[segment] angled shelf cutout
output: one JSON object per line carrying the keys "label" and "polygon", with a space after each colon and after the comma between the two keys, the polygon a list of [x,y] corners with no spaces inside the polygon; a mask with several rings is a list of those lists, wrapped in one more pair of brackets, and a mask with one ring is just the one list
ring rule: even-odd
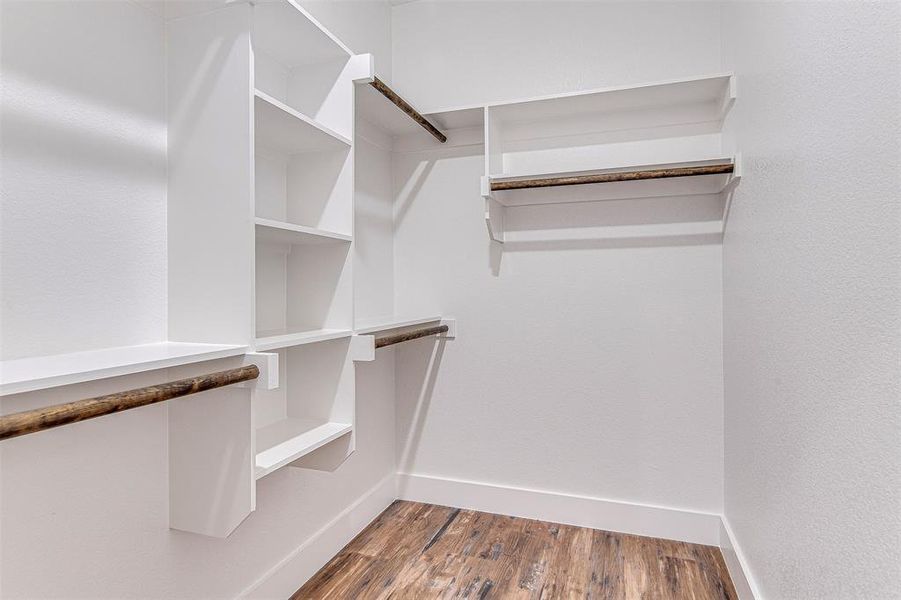
{"label": "angled shelf cutout", "polygon": [[353,428],[352,424],[300,418],[286,418],[256,430],[255,478],[258,479],[312,452],[344,435],[351,433]]}
{"label": "angled shelf cutout", "polygon": [[349,148],[352,142],[347,138],[263,92],[256,89],[254,101],[255,131],[255,144],[257,148],[288,155],[327,150],[340,150]]}
{"label": "angled shelf cutout", "polygon": [[348,242],[352,240],[352,236],[348,235],[285,222],[257,217],[255,221],[256,239],[260,241],[293,245],[299,245],[342,242]]}
{"label": "angled shelf cutout", "polygon": [[175,342],[162,342],[140,345],[116,347],[73,353],[0,361],[0,395],[14,394],[160,369],[181,366],[205,361],[242,355],[247,352],[248,346]]}

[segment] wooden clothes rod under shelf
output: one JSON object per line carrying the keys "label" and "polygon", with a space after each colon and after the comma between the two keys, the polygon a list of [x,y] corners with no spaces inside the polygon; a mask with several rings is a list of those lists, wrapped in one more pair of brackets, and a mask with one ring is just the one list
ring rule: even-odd
{"label": "wooden clothes rod under shelf", "polygon": [[491,191],[497,191],[575,185],[659,179],[733,173],[734,165],[729,163],[715,165],[632,171],[556,177],[537,178],[516,180],[496,181],[491,181]]}
{"label": "wooden clothes rod under shelf", "polygon": [[19,436],[172,399],[245,381],[256,379],[260,374],[257,365],[248,365],[241,367],[217,372],[204,375],[102,396],[7,415],[0,417],[0,441]]}
{"label": "wooden clothes rod under shelf", "polygon": [[421,114],[402,98],[392,90],[383,82],[376,77],[369,84],[378,91],[437,139],[440,143],[445,143],[447,139],[445,135],[441,132]]}
{"label": "wooden clothes rod under shelf", "polygon": [[447,333],[449,329],[448,325],[431,326],[406,332],[375,338],[375,348],[380,348],[391,345],[420,338],[443,333]]}

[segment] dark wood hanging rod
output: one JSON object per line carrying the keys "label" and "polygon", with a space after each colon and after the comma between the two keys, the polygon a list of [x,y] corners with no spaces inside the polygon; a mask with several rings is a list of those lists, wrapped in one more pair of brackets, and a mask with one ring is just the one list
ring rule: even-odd
{"label": "dark wood hanging rod", "polygon": [[0,441],[11,438],[114,413],[258,378],[260,373],[257,365],[248,365],[237,368],[212,373],[204,375],[136,389],[7,415],[0,417]]}
{"label": "dark wood hanging rod", "polygon": [[448,325],[438,325],[385,336],[375,338],[375,348],[380,348],[403,342],[443,333],[447,333],[449,329]]}
{"label": "dark wood hanging rod", "polygon": [[432,135],[441,143],[445,143],[447,139],[445,135],[438,130],[435,126],[378,78],[374,77],[370,85],[378,91]]}
{"label": "dark wood hanging rod", "polygon": [[701,166],[629,171],[569,176],[500,181],[491,181],[491,191],[497,191],[562,186],[603,183],[659,179],[732,173],[735,167],[732,163]]}

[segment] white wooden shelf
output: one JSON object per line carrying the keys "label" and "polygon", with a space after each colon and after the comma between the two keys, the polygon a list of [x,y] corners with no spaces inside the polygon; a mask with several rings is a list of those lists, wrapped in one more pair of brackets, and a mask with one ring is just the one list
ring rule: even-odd
{"label": "white wooden shelf", "polygon": [[257,430],[256,439],[255,478],[258,479],[296,460],[332,441],[351,432],[353,428],[352,424],[310,419],[287,418]]}
{"label": "white wooden shelf", "polygon": [[255,144],[258,149],[273,151],[288,155],[294,155],[308,152],[347,149],[351,146],[351,141],[347,138],[259,90],[255,90],[254,114],[255,122]]}
{"label": "white wooden shelf", "polygon": [[0,365],[0,396],[43,389],[154,370],[180,366],[204,361],[243,355],[248,351],[247,346],[235,345],[203,344],[176,342],[162,342],[139,345],[107,348],[98,350],[2,361]]}
{"label": "white wooden shelf", "polygon": [[501,206],[519,206],[637,198],[718,194],[726,188],[736,173],[723,173],[611,182],[504,190],[491,190],[490,185],[502,182],[518,182],[533,179],[555,179],[585,176],[681,169],[727,164],[735,166],[733,157],[654,164],[632,165],[620,167],[567,172],[524,174],[512,176],[490,176],[487,183],[491,195]]}
{"label": "white wooden shelf", "polygon": [[580,133],[587,129],[614,130],[623,126],[652,127],[721,120],[732,106],[735,96],[734,75],[726,73],[707,76],[649,83],[644,85],[610,87],[564,94],[551,95],[506,102],[497,102],[487,105],[490,116],[502,123],[502,128],[516,122],[525,124],[528,128],[521,132],[511,131],[515,139],[522,132],[530,137],[551,127],[557,135],[570,126],[574,128],[570,133]]}
{"label": "white wooden shelf", "polygon": [[288,330],[264,331],[258,332],[254,346],[257,351],[273,350],[343,338],[352,336],[354,332],[348,329],[325,329],[294,331]]}
{"label": "white wooden shelf", "polygon": [[364,335],[376,333],[383,331],[441,321],[443,317],[436,315],[429,315],[427,316],[416,317],[392,316],[361,320],[355,328],[355,333],[359,335]]}
{"label": "white wooden shelf", "polygon": [[352,236],[345,234],[279,221],[257,217],[255,221],[256,239],[260,241],[298,245],[341,242],[347,242],[352,240]]}

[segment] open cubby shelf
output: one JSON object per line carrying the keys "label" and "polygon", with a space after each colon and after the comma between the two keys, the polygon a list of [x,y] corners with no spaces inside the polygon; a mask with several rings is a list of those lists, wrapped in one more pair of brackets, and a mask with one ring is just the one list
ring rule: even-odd
{"label": "open cubby shelf", "polygon": [[279,363],[280,385],[276,390],[261,390],[256,393],[254,410],[256,435],[255,464],[255,477],[259,478],[306,456],[304,467],[317,468],[317,456],[308,456],[323,446],[342,438],[348,442],[340,449],[345,456],[353,450],[353,437],[343,438],[353,431],[354,422],[355,382],[350,332],[336,339],[321,339],[315,344],[287,347],[277,350]]}

